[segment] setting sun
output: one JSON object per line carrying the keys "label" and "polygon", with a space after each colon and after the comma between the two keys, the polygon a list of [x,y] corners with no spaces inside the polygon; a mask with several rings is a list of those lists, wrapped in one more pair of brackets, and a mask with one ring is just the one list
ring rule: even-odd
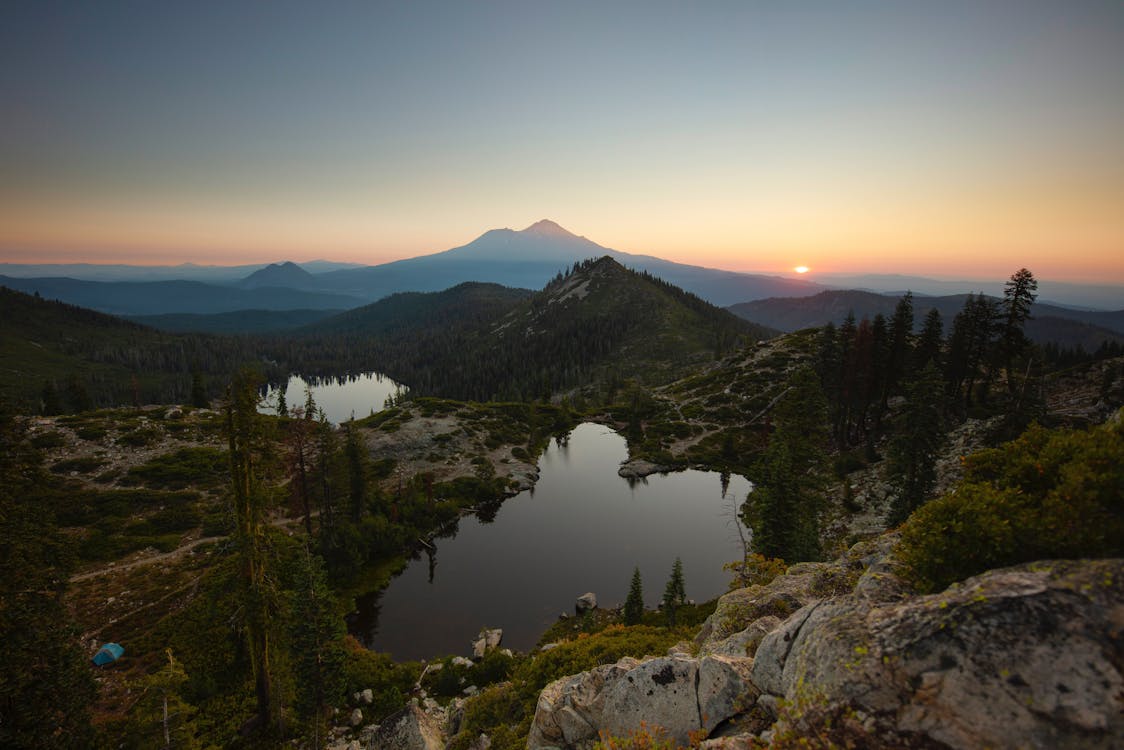
{"label": "setting sun", "polygon": [[807,273],[810,269],[806,266],[801,265],[794,267],[794,271],[799,274],[803,274]]}

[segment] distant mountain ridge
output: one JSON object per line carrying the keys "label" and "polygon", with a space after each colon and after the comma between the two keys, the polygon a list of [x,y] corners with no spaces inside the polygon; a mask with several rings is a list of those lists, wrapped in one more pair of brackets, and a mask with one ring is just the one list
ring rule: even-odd
{"label": "distant mountain ridge", "polygon": [[[838,324],[852,311],[858,319],[882,314],[889,319],[901,295],[887,295],[855,290],[833,290],[802,298],[771,298],[733,305],[728,309],[745,319],[786,332],[833,323]],[[1026,325],[1027,336],[1039,343],[1053,342],[1063,346],[1081,345],[1087,350],[1095,349],[1103,341],[1124,341],[1124,311],[1085,311],[1037,303],[1031,309],[1032,318]],[[947,332],[953,318],[963,308],[967,294],[936,297],[914,297],[915,323],[919,327],[925,314],[933,307],[940,312]]]}
{"label": "distant mountain ridge", "polygon": [[441,252],[369,267],[332,272],[319,276],[324,288],[351,295],[377,299],[399,291],[439,291],[466,281],[490,282],[517,288],[541,289],[554,275],[592,257],[609,256],[625,267],[647,272],[719,306],[770,296],[796,296],[815,293],[825,287],[808,281],[726,271],[678,263],[644,255],[636,255],[606,248],[587,238],[573,234],[554,222],[544,218],[523,230],[501,229],[489,230],[468,244]]}
{"label": "distant mountain ridge", "polygon": [[246,309],[282,310],[299,309],[347,309],[363,304],[362,299],[330,292],[319,292],[273,287],[246,289],[230,286],[222,286],[195,281],[126,282],[100,282],[61,278],[42,278],[22,279],[0,276],[0,285],[16,290],[116,315],[154,315],[170,313],[223,313]]}

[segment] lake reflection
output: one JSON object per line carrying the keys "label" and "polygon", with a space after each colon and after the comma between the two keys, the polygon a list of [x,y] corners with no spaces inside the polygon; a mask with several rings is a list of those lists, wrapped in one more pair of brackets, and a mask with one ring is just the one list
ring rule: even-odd
{"label": "lake reflection", "polygon": [[540,461],[541,478],[533,491],[524,492],[504,502],[493,523],[485,524],[470,516],[461,520],[455,539],[436,539],[432,562],[421,554],[382,594],[362,597],[349,624],[352,632],[370,647],[404,660],[470,652],[470,642],[483,626],[503,628],[505,646],[527,651],[562,611],[572,613],[575,598],[586,591],[595,592],[602,607],[624,602],[634,565],[641,569],[647,607],[658,603],[676,556],[682,558],[688,596],[701,602],[724,592],[729,576],[721,566],[741,555],[730,517],[732,504],[743,502],[751,484],[742,477],[732,476],[724,499],[718,472],[688,471],[649,477],[633,485],[616,474],[621,462],[628,458],[625,440],[607,427],[587,423],[578,426],[563,443],[553,442]]}
{"label": "lake reflection", "polygon": [[[289,409],[304,405],[306,399],[305,390],[309,388],[318,407],[323,409],[329,421],[339,424],[352,418],[360,419],[383,409],[387,397],[405,388],[382,374],[374,372],[336,378],[314,379],[307,380],[298,375],[291,375],[285,389],[285,398]],[[276,413],[276,388],[271,387],[266,393],[267,407],[263,407],[262,411]]]}

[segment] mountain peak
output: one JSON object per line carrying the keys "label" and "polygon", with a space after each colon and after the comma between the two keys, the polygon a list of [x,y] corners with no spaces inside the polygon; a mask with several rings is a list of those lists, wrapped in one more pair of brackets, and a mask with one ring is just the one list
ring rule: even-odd
{"label": "mountain peak", "polygon": [[565,237],[576,237],[572,233],[562,227],[558,224],[548,219],[543,219],[522,230],[523,232],[542,236]]}
{"label": "mountain peak", "polygon": [[314,277],[298,265],[290,261],[271,264],[254,272],[241,280],[240,284],[245,288],[253,288],[267,286],[299,288],[309,288],[314,282]]}

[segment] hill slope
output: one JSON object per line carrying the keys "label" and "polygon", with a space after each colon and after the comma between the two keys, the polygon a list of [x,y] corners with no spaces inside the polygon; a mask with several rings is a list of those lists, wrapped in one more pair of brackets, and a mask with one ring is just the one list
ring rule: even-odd
{"label": "hill slope", "polygon": [[536,398],[572,388],[634,377],[648,383],[665,382],[743,339],[767,337],[770,333],[663,281],[626,269],[610,257],[585,262],[566,276],[559,275],[540,292],[534,294],[487,285],[465,284],[440,293],[396,295],[370,306],[328,319],[305,329],[305,343],[335,334],[350,335],[376,366],[417,393],[472,400]]}
{"label": "hill slope", "polygon": [[[5,322],[0,329],[0,398],[23,411],[38,411],[43,385],[50,380],[61,393],[72,380],[80,384],[95,406],[131,403],[182,403],[189,398],[193,369],[199,369],[216,392],[241,363],[260,360],[250,342],[242,339],[169,334],[98,312],[55,301],[49,301],[0,287],[0,318]],[[63,398],[62,409],[71,410],[76,406]]]}

